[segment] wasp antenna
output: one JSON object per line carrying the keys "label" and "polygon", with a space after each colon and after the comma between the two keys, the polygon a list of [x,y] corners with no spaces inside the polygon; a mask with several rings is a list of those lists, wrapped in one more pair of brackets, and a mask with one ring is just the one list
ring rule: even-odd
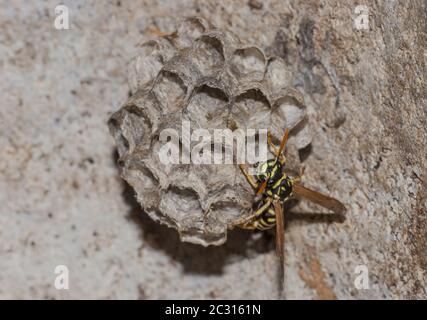
{"label": "wasp antenna", "polygon": [[286,128],[283,136],[282,139],[279,150],[277,156],[278,158],[283,151],[285,147],[286,143],[288,139],[289,134],[289,130]]}
{"label": "wasp antenna", "polygon": [[261,195],[264,191],[267,185],[267,181],[264,181],[261,185],[256,194],[257,195]]}

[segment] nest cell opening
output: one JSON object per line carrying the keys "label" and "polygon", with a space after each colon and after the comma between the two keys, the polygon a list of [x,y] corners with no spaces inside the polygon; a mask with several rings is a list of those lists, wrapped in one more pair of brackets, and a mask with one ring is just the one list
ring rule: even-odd
{"label": "nest cell opening", "polygon": [[190,122],[195,124],[198,127],[209,129],[221,128],[225,127],[226,118],[228,113],[228,107],[229,103],[228,98],[224,92],[220,89],[211,87],[207,85],[202,85],[201,87],[197,88],[195,93],[191,98],[189,103],[185,111],[185,116]]}
{"label": "nest cell opening", "polygon": [[247,47],[249,48],[238,49],[235,51],[231,60],[232,66],[232,70],[239,76],[251,76],[251,80],[261,81],[264,77],[265,65],[266,61],[264,55],[258,48],[254,47]]}
{"label": "nest cell opening", "polygon": [[256,89],[251,89],[236,97],[235,102],[231,110],[230,116],[238,128],[259,129],[268,129],[270,124],[270,104],[267,98],[260,90]]}
{"label": "nest cell opening", "polygon": [[182,79],[175,73],[163,70],[160,74],[153,88],[153,92],[158,100],[166,110],[163,111],[168,112],[173,112],[179,109],[182,105],[186,96],[187,92],[187,87]]}
{"label": "nest cell opening", "polygon": [[280,136],[284,129],[285,128],[293,128],[300,122],[304,119],[305,112],[302,106],[292,97],[287,96],[278,99],[274,104],[274,107],[271,113],[271,122],[272,128],[271,128],[273,136]]}
{"label": "nest cell opening", "polygon": [[168,217],[175,221],[182,221],[192,216],[194,217],[201,216],[203,212],[199,202],[199,198],[197,194],[194,190],[187,188],[180,188],[172,185],[163,193],[159,207],[162,212],[168,212]]}
{"label": "nest cell opening", "polygon": [[177,30],[178,39],[177,40],[179,47],[187,47],[191,45],[192,41],[202,35],[206,31],[206,27],[201,20],[195,17],[190,17],[181,22]]}
{"label": "nest cell opening", "polygon": [[192,52],[191,51],[190,58],[191,60],[205,76],[213,72],[218,69],[223,67],[225,59],[224,56],[224,50],[223,45],[220,40],[215,37],[205,35],[195,40]]}

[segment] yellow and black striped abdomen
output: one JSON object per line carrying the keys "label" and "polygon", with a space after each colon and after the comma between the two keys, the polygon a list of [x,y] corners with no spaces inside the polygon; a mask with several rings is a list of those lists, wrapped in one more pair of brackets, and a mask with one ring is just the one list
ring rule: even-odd
{"label": "yellow and black striped abdomen", "polygon": [[257,215],[254,219],[240,226],[245,229],[251,229],[266,230],[271,228],[275,226],[276,222],[275,212],[274,207],[272,203],[267,207],[265,207],[266,201],[265,203],[265,198],[257,202],[255,208]]}
{"label": "yellow and black striped abdomen", "polygon": [[255,220],[256,224],[256,228],[260,230],[266,230],[274,227],[276,223],[276,219],[275,212],[273,204],[271,204],[268,208],[267,210],[266,210]]}

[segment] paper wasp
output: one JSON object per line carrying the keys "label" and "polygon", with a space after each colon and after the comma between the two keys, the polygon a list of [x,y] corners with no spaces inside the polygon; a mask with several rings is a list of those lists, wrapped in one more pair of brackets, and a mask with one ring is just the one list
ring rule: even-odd
{"label": "paper wasp", "polygon": [[257,199],[254,204],[254,209],[252,214],[236,222],[235,225],[243,229],[256,230],[266,230],[276,226],[276,252],[280,260],[280,271],[282,284],[284,275],[284,220],[282,203],[295,196],[299,196],[307,199],[338,214],[345,212],[345,207],[340,201],[300,185],[304,170],[300,170],[300,174],[295,177],[291,177],[286,174],[284,170],[286,159],[283,153],[289,134],[288,128],[286,129],[278,149],[272,142],[271,134],[269,132],[267,141],[271,151],[276,157],[256,166],[257,171],[255,176],[249,175],[246,165],[239,165],[247,180],[256,191]]}

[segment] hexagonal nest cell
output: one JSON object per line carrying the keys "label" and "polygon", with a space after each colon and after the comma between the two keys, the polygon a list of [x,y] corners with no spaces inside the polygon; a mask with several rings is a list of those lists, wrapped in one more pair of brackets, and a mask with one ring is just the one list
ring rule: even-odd
{"label": "hexagonal nest cell", "polygon": [[[225,242],[228,230],[236,220],[250,213],[254,193],[236,164],[196,164],[192,163],[166,164],[159,160],[159,153],[163,143],[160,138],[162,130],[173,129],[180,134],[183,129],[183,122],[188,121],[192,130],[205,129],[211,132],[215,129],[270,129],[276,144],[280,139],[286,127],[291,130],[287,150],[288,163],[294,164],[294,169],[299,166],[298,150],[307,146],[311,140],[308,133],[304,101],[300,93],[291,87],[289,69],[284,61],[277,57],[266,57],[262,50],[255,46],[241,43],[237,36],[227,31],[217,29],[199,17],[184,19],[174,33],[143,44],[138,55],[129,63],[128,76],[132,95],[119,111],[115,112],[109,120],[109,128],[117,143],[121,175],[135,190],[137,199],[143,210],[153,219],[177,230],[182,240],[203,245],[219,245]],[[181,152],[184,145],[181,140],[177,147]]]}

